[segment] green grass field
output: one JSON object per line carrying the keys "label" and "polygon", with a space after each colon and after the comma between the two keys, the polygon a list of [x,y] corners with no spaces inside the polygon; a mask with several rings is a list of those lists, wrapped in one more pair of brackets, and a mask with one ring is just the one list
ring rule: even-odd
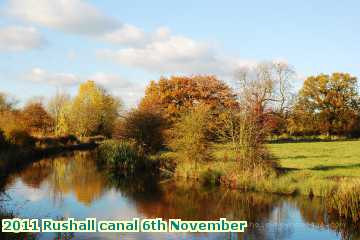
{"label": "green grass field", "polygon": [[335,142],[324,142],[294,143],[269,144],[268,147],[273,157],[282,169],[287,171],[277,179],[274,179],[274,190],[281,192],[290,192],[295,190],[306,195],[311,191],[316,195],[325,196],[332,188],[342,184],[351,183],[360,181],[360,141],[337,141]]}
{"label": "green grass field", "polygon": [[294,171],[300,171],[309,170],[314,174],[327,178],[332,177],[360,177],[360,141],[343,141],[339,142],[322,142],[300,143],[269,144],[268,146],[274,158],[277,160],[281,167]]}
{"label": "green grass field", "polygon": [[[199,176],[210,169],[215,171],[226,177],[236,179],[238,187],[264,192],[268,192],[286,194],[291,194],[296,193],[304,195],[327,196],[333,190],[341,186],[345,187],[360,183],[360,141],[336,141],[332,142],[319,142],[267,144],[267,147],[271,155],[272,160],[276,161],[281,173],[276,176],[271,176],[265,179],[254,178],[250,175],[245,176],[238,170],[239,164],[235,162],[229,145],[215,145],[213,151],[214,161],[204,162],[200,164],[196,175]],[[176,174],[180,176],[189,176],[196,174],[192,163],[182,163],[177,165]],[[224,161],[227,157],[229,159]]]}

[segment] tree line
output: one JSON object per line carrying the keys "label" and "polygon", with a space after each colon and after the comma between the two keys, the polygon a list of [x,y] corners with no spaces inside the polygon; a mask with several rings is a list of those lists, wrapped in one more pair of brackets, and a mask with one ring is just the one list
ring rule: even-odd
{"label": "tree line", "polygon": [[147,87],[144,96],[136,108],[125,111],[119,98],[110,94],[106,89],[92,81],[81,83],[77,94],[73,97],[65,93],[58,93],[48,101],[33,100],[19,108],[14,100],[0,93],[0,118],[1,140],[16,143],[26,135],[35,136],[56,136],[73,135],[79,137],[102,135],[108,137],[133,139],[147,151],[155,152],[167,145],[187,151],[189,156],[195,156],[190,147],[186,148],[187,143],[200,149],[205,149],[203,143],[226,141],[234,143],[234,148],[253,147],[272,136],[314,136],[318,135],[352,137],[360,137],[360,101],[357,78],[348,73],[322,74],[306,78],[299,92],[294,93],[292,83],[295,73],[292,67],[285,63],[265,62],[252,67],[238,69],[233,85],[231,86],[212,75],[178,76],[162,77],[157,81],[151,81]]}

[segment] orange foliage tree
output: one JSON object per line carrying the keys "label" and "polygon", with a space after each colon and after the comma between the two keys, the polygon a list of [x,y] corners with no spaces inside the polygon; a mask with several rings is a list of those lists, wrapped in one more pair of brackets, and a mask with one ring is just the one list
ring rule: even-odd
{"label": "orange foliage tree", "polygon": [[32,134],[36,134],[45,135],[49,133],[53,130],[54,121],[44,108],[41,102],[34,102],[26,105],[22,111],[22,117],[24,121],[27,131]]}
{"label": "orange foliage tree", "polygon": [[145,96],[141,101],[139,105],[140,109],[148,109],[159,110],[164,114],[166,118],[172,121],[178,118],[184,110],[187,110],[192,107],[201,103],[210,106],[211,110],[229,107],[236,105],[236,99],[230,87],[218,79],[214,76],[208,76],[198,75],[190,77],[182,76],[173,76],[169,78],[162,77],[159,81],[151,81],[145,92]]}
{"label": "orange foliage tree", "polygon": [[358,88],[357,78],[347,73],[333,73],[332,75],[320,74],[322,75],[308,77],[305,81],[303,86],[299,94],[297,102],[294,108],[293,115],[290,122],[290,131],[304,133],[308,132],[325,134],[330,135],[342,135],[355,134],[359,129],[360,98],[358,92]]}

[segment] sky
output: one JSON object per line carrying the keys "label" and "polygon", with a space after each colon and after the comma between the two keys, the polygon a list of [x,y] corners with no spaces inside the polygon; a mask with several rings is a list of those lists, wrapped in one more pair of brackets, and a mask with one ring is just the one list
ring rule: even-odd
{"label": "sky", "polygon": [[244,66],[251,66],[262,61],[285,61],[296,69],[297,75],[292,82],[295,88],[301,86],[301,81],[308,76],[322,73],[347,72],[360,78],[360,0],[336,1],[332,0],[274,1],[258,0],[247,1],[239,0],[230,1],[200,0],[164,1],[156,0],[149,1],[81,0],[0,0],[0,91],[15,97],[21,102],[39,96],[50,97],[58,91],[64,91],[74,94],[80,83],[90,79],[102,85],[112,93],[120,97],[129,108],[137,105],[149,80],[156,80],[163,76],[205,74],[214,74],[224,81],[231,82],[237,69]]}

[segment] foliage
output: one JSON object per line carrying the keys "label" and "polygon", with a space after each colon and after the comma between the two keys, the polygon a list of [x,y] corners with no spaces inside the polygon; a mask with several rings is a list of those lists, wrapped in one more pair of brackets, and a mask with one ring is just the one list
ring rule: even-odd
{"label": "foliage", "polygon": [[22,111],[22,116],[25,126],[25,127],[29,133],[34,134],[42,135],[46,135],[52,132],[54,123],[53,118],[49,115],[40,102],[35,102],[31,103],[28,103],[24,108]]}
{"label": "foliage", "polygon": [[178,154],[178,158],[184,161],[193,163],[196,171],[200,161],[205,161],[209,159],[209,142],[206,137],[208,136],[207,131],[208,131],[207,124],[209,117],[209,107],[205,105],[200,105],[183,114],[179,121],[176,123],[171,131],[172,136],[169,142],[170,148],[174,150]]}
{"label": "foliage", "polygon": [[301,134],[311,134],[318,133],[330,135],[349,135],[359,130],[360,118],[359,106],[360,102],[357,86],[357,79],[349,74],[345,73],[334,73],[331,75],[322,74],[317,76],[312,76],[306,79],[304,85],[299,94],[298,99],[293,111],[293,115],[290,121],[290,125],[289,129],[290,133]]}
{"label": "foliage", "polygon": [[9,99],[9,97],[5,94],[0,92],[0,112],[12,110],[16,103],[16,101],[15,100]]}
{"label": "foliage", "polygon": [[60,134],[67,133],[73,133],[78,136],[92,136],[101,134],[110,136],[113,128],[114,123],[117,117],[121,106],[119,100],[110,95],[105,89],[95,84],[95,81],[88,81],[80,85],[78,95],[69,103],[64,105],[60,113],[58,130]]}
{"label": "foliage", "polygon": [[202,172],[201,176],[200,174],[200,179],[203,185],[207,186],[211,186],[220,185],[220,181],[222,176],[222,174],[220,171],[216,170],[209,169],[206,171]]}
{"label": "foliage", "polygon": [[66,122],[62,122],[62,118],[66,111],[65,109],[66,105],[70,103],[71,100],[69,95],[64,93],[57,92],[55,96],[51,98],[49,102],[48,103],[47,108],[50,115],[54,120],[54,132],[57,136],[66,134],[68,132],[64,127],[62,124]]}
{"label": "foliage", "polygon": [[155,153],[161,149],[164,145],[164,130],[166,126],[166,122],[164,118],[158,113],[154,111],[142,110],[136,110],[136,109],[129,112],[125,117],[123,121],[119,121],[114,131],[113,135],[118,138],[132,139],[147,152]]}
{"label": "foliage", "polygon": [[181,113],[199,104],[204,104],[209,106],[211,110],[220,109],[232,106],[237,105],[235,96],[230,88],[223,82],[219,80],[214,76],[203,76],[202,75],[189,77],[183,76],[173,76],[169,78],[161,78],[158,82],[152,81],[146,89],[144,98],[141,101],[139,105],[140,109],[147,109],[151,111],[155,110],[159,110],[169,122],[174,122],[181,117]]}
{"label": "foliage", "polygon": [[113,168],[118,171],[127,175],[131,175],[136,173],[140,169],[145,167],[146,161],[144,156],[139,150],[135,143],[121,140],[122,141],[114,140],[108,140],[101,143],[97,150],[98,158],[99,162],[103,163]]}
{"label": "foliage", "polygon": [[10,110],[12,111],[6,111],[0,112],[0,126],[6,138],[8,138],[10,134],[10,132],[17,131],[26,131],[26,126],[23,119],[22,115],[20,111]]}
{"label": "foliage", "polygon": [[33,148],[35,145],[35,139],[26,131],[16,130],[12,130],[14,131],[9,132],[7,136],[7,142],[11,143],[10,144],[24,148]]}

